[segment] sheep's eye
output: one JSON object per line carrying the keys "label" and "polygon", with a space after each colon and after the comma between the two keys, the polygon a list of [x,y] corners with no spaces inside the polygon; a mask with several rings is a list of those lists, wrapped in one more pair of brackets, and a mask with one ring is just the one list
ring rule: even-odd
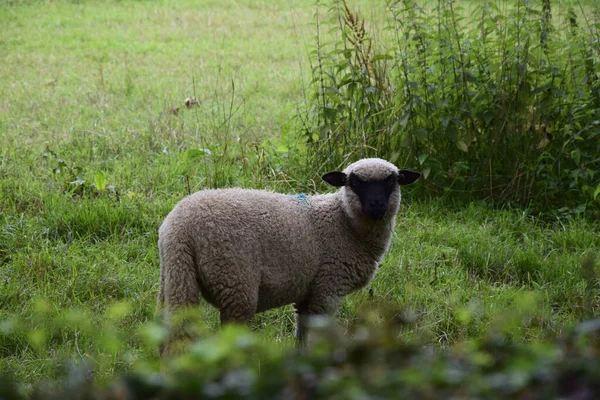
{"label": "sheep's eye", "polygon": [[350,180],[350,187],[354,189],[358,189],[360,187],[360,183],[361,183],[359,179],[355,177],[352,177]]}

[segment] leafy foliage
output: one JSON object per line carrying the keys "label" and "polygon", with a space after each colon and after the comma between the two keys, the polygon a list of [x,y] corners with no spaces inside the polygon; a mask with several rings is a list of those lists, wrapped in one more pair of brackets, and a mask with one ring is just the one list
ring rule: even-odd
{"label": "leafy foliage", "polygon": [[55,152],[47,147],[43,156],[51,167],[52,172],[56,180],[62,183],[62,188],[65,193],[68,193],[75,197],[92,196],[97,196],[101,194],[114,194],[118,200],[120,194],[114,185],[107,185],[107,176],[103,171],[99,170],[94,173],[93,178],[93,184],[85,179],[83,168],[77,165],[74,167],[58,156]]}
{"label": "leafy foliage", "polygon": [[550,2],[517,1],[514,6],[500,7],[493,1],[483,1],[467,10],[462,2],[440,1],[425,9],[413,0],[388,1],[387,25],[383,31],[368,32],[364,19],[351,11],[346,1],[335,0],[330,3],[326,21],[316,20],[339,36],[329,45],[317,40],[312,85],[313,99],[303,128],[314,168],[335,168],[359,157],[376,156],[423,170],[428,193],[450,193],[458,197],[479,198],[530,206],[534,209],[579,213],[590,207],[597,212],[600,203],[600,78],[600,9],[591,5],[577,11],[570,7],[566,15],[554,16]]}
{"label": "leafy foliage", "polygon": [[[145,367],[114,381],[106,386],[93,382],[93,371],[82,366],[68,368],[57,385],[35,387],[32,396],[23,396],[16,385],[5,378],[0,386],[0,397],[7,400],[77,398],[114,399],[181,399],[332,398],[339,399],[362,398],[466,398],[515,399],[573,398],[590,399],[600,391],[600,342],[598,336],[600,320],[593,320],[580,325],[565,340],[524,344],[514,343],[501,336],[493,335],[474,341],[460,344],[448,350],[440,350],[397,340],[398,334],[408,322],[397,315],[384,315],[372,309],[353,332],[353,339],[348,339],[328,319],[317,319],[312,322],[315,339],[308,351],[280,351],[243,327],[229,326],[211,338],[191,345],[185,354],[163,362],[161,373]],[[111,316],[114,322],[125,315],[118,308]],[[119,348],[108,346],[102,350],[116,356]],[[366,322],[383,318],[384,322],[374,326]]]}

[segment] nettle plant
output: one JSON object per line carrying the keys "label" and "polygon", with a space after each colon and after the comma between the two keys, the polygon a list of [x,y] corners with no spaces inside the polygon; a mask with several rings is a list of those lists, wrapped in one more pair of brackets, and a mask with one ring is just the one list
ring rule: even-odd
{"label": "nettle plant", "polygon": [[[600,9],[596,4],[563,9],[555,16],[549,0],[519,1],[501,9],[494,1],[485,1],[468,8],[455,1],[439,1],[426,8],[411,0],[397,0],[388,2],[386,26],[382,30],[370,26],[343,1],[332,1],[324,19],[321,8],[317,14],[317,47],[313,54],[313,96],[303,127],[310,162],[324,170],[360,157],[378,156],[399,164],[421,169],[426,179],[421,187],[431,193],[444,193],[529,206],[535,209],[575,213],[598,209],[600,201],[600,120]],[[326,42],[325,28],[337,35],[333,42]]]}

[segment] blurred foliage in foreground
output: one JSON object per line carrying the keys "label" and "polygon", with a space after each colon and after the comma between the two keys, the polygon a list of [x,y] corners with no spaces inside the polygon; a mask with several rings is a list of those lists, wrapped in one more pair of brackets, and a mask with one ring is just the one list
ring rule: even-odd
{"label": "blurred foliage in foreground", "polygon": [[[593,399],[600,391],[600,320],[593,320],[580,324],[562,339],[553,342],[519,343],[501,334],[491,334],[479,340],[464,342],[445,350],[397,340],[408,321],[404,314],[387,315],[370,310],[349,334],[341,332],[330,319],[314,319],[310,349],[306,352],[283,350],[243,327],[227,326],[217,334],[191,344],[185,354],[159,363],[154,356],[137,366],[132,371],[111,382],[99,383],[94,377],[94,371],[81,366],[65,368],[64,376],[56,383],[25,389],[5,375],[0,386],[0,399],[237,399],[308,399],[319,398],[352,399],[416,398],[425,399],[454,398],[491,398],[536,399],[548,398]],[[162,339],[164,332],[146,327],[144,331],[150,342]]]}

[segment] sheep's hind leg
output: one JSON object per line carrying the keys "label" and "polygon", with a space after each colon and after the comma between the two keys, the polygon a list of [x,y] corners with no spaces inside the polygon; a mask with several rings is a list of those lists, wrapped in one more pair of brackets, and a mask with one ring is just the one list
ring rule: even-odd
{"label": "sheep's hind leg", "polygon": [[163,257],[161,267],[161,285],[158,297],[158,311],[162,316],[166,325],[169,329],[169,334],[159,348],[159,355],[164,356],[172,356],[183,352],[187,344],[194,339],[189,322],[185,315],[185,310],[197,306],[200,300],[198,280],[193,266],[193,262],[186,252],[181,251],[176,254],[178,258]]}

